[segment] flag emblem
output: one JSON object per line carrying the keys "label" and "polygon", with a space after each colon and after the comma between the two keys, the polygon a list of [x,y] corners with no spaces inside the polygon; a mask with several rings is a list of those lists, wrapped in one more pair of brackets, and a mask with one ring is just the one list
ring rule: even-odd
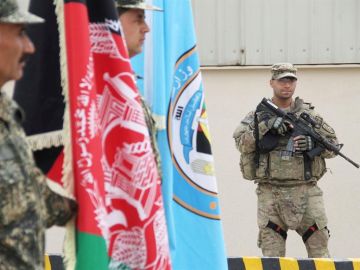
{"label": "flag emblem", "polygon": [[[214,219],[219,219],[219,208],[217,194],[217,188],[214,167],[214,162],[211,150],[207,116],[205,108],[204,95],[201,74],[199,68],[198,57],[195,46],[178,58],[176,65],[173,86],[173,96],[170,107],[168,119],[168,133],[172,157],[178,171],[182,178],[177,178],[177,182],[174,186],[174,199],[180,204],[186,208],[202,216]],[[200,200],[193,198],[203,198]]]}

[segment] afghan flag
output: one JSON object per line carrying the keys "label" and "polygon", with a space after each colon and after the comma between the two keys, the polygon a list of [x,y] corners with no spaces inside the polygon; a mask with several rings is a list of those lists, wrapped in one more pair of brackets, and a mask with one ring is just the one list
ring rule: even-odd
{"label": "afghan flag", "polygon": [[171,269],[168,245],[168,238],[162,199],[160,181],[148,130],[127,52],[121,32],[121,28],[113,0],[66,0],[57,0],[57,7],[62,55],[61,68],[67,103],[65,125],[69,124],[71,148],[69,160],[67,148],[65,143],[65,163],[71,160],[74,183],[74,192],[79,206],[76,224],[76,269],[96,270],[109,269]]}
{"label": "afghan flag", "polygon": [[205,90],[203,86],[191,6],[191,0],[153,0],[153,4],[164,9],[163,13],[155,12],[147,14],[151,30],[147,37],[145,45],[144,56],[139,56],[134,63],[136,67],[136,72],[143,76],[144,93],[158,122],[158,143],[161,154],[163,177],[163,191],[171,250],[172,268],[178,270],[188,269],[201,270],[228,270],[224,240],[214,161],[211,149],[211,141],[205,99]]}

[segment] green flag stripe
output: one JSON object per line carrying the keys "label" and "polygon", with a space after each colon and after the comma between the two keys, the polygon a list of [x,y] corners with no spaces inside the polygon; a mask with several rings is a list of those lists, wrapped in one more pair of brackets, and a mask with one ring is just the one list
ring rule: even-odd
{"label": "green flag stripe", "polygon": [[102,237],[95,235],[84,233],[78,231],[76,236],[77,246],[76,270],[108,270],[109,258],[107,253],[107,249],[105,241]]}

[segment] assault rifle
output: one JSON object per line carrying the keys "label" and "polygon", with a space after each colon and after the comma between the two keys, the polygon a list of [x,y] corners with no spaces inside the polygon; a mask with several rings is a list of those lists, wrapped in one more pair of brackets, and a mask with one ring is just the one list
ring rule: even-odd
{"label": "assault rifle", "polygon": [[312,119],[310,115],[306,112],[302,112],[298,118],[293,114],[287,113],[280,109],[273,103],[269,100],[265,98],[261,102],[262,105],[279,117],[281,117],[286,121],[291,124],[293,129],[293,133],[301,134],[306,136],[310,136],[315,143],[317,147],[308,153],[308,156],[311,158],[319,154],[325,149],[331,151],[340,156],[353,165],[359,169],[360,165],[353,161],[349,158],[340,152],[342,145],[336,145],[330,142],[330,141],[314,131],[313,127],[318,127],[318,123]]}

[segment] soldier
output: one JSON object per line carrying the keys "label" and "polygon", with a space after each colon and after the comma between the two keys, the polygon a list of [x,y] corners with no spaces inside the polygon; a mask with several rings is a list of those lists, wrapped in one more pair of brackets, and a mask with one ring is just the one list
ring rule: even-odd
{"label": "soldier", "polygon": [[[146,4],[144,0],[115,0],[115,1],[123,31],[125,40],[130,58],[142,52],[142,48],[145,40],[145,36],[150,30],[150,29],[145,20],[145,10],[162,11],[160,8],[155,6]],[[156,122],[152,116],[151,111],[149,107],[146,103],[143,98],[141,98],[142,106],[144,110],[145,115],[145,119],[148,127],[151,139],[152,146],[155,154],[159,173],[161,176],[161,164],[159,152],[156,141]]]}
{"label": "soldier", "polygon": [[118,11],[120,21],[122,26],[127,47],[130,58],[142,52],[142,47],[145,40],[145,36],[150,30],[150,29],[145,20],[145,10],[161,11],[161,9],[155,6],[149,5],[145,3],[145,0],[115,0]]}
{"label": "soldier", "polygon": [[[329,257],[328,245],[329,233],[322,195],[322,190],[318,187],[317,182],[326,172],[325,159],[335,157],[334,153],[318,147],[309,136],[292,134],[292,125],[268,111],[258,106],[255,112],[250,112],[242,121],[233,134],[237,148],[241,154],[240,166],[244,179],[253,180],[258,184],[256,192],[258,199],[258,224],[259,228],[258,245],[264,256],[279,257],[285,257],[287,230],[294,230],[301,236],[306,247],[309,257]],[[292,113],[298,117],[302,112],[306,112],[317,122],[313,130],[337,145],[337,139],[334,131],[314,109],[312,105],[297,97],[293,100],[293,96],[297,82],[297,70],[291,63],[279,63],[273,65],[271,69],[272,77],[269,83],[273,90],[272,102],[286,112]],[[319,151],[315,157],[309,157],[308,153],[316,147]]]}
{"label": "soldier", "polygon": [[[36,270],[44,268],[44,243],[45,229],[53,225],[64,225],[73,215],[76,209],[75,201],[61,196],[49,189],[45,177],[35,165],[31,152],[26,142],[25,135],[21,126],[22,112],[15,102],[8,98],[4,93],[0,91],[0,219],[0,270]],[[35,49],[25,30],[26,24],[41,23],[43,19],[27,12],[20,12],[16,0],[1,0],[0,5],[0,89],[8,81],[21,79],[27,56],[33,54]]]}

